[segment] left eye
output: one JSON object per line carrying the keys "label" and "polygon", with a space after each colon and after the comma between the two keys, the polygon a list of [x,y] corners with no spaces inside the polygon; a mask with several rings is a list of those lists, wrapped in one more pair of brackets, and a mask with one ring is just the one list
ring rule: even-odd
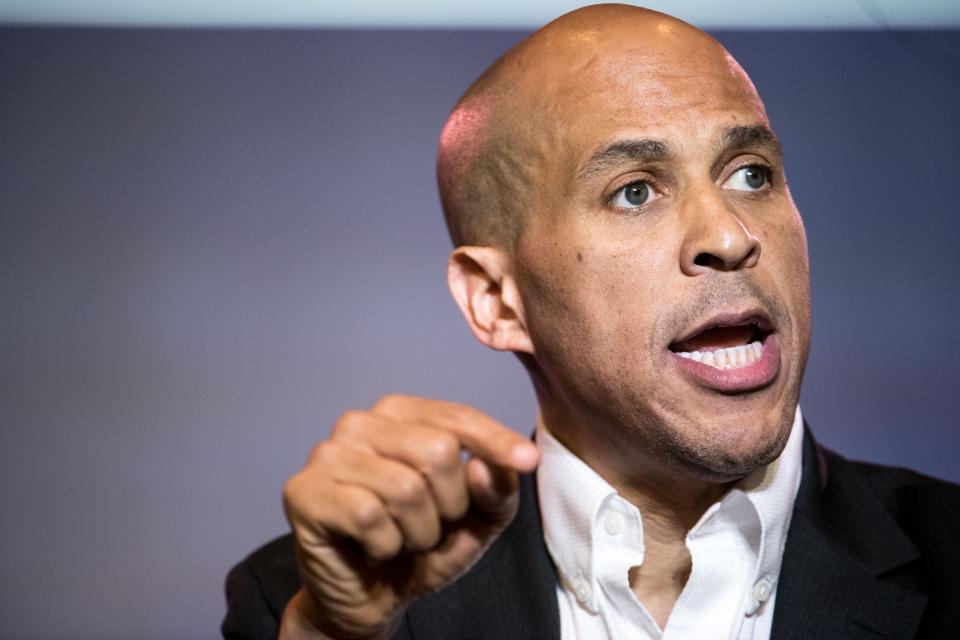
{"label": "left eye", "polygon": [[761,165],[750,165],[741,168],[734,172],[727,180],[727,186],[733,189],[743,191],[758,191],[768,186],[770,177],[769,174],[769,169]]}
{"label": "left eye", "polygon": [[637,209],[646,204],[655,198],[656,193],[650,183],[641,180],[629,184],[619,189],[609,201],[613,205],[625,209]]}

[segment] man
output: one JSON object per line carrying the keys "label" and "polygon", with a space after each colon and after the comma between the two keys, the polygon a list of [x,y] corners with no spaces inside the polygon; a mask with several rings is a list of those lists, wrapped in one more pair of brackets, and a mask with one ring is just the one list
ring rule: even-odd
{"label": "man", "polygon": [[598,5],[566,14],[516,46],[479,78],[453,110],[441,134],[438,164],[440,193],[455,249],[448,264],[449,287],[476,338],[491,348],[516,353],[533,380],[540,407],[535,444],[474,409],[434,400],[388,396],[368,411],[347,412],[285,488],[285,506],[294,534],[270,544],[233,570],[228,581],[229,611],[222,630],[229,637],[338,638],[578,638],[957,637],[960,556],[953,542],[960,533],[958,488],[902,471],[852,464],[818,448],[805,430],[797,403],[810,340],[808,269],[804,229],[786,184],[779,145],[751,81],[724,49],[706,34],[666,15],[623,5]]}

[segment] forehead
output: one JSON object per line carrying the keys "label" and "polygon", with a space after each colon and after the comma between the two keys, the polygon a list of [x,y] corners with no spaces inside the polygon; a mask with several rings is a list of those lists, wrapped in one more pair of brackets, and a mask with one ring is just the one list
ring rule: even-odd
{"label": "forehead", "polygon": [[603,119],[627,118],[636,123],[668,123],[686,118],[695,118],[713,111],[756,111],[758,105],[752,90],[731,67],[716,60],[695,65],[674,60],[663,60],[640,53],[630,55],[619,54],[617,60],[597,65],[593,73],[584,73],[567,94],[573,99],[560,101],[571,120],[599,122]]}
{"label": "forehead", "polygon": [[742,124],[767,122],[764,108],[749,79],[733,58],[705,34],[662,34],[653,43],[641,37],[622,36],[605,40],[581,37],[557,47],[540,82],[534,102],[539,102],[541,137],[546,157],[565,162],[580,162],[597,147],[628,134],[632,137],[652,137],[669,141],[672,147],[682,151],[685,146],[716,139],[723,129]]}

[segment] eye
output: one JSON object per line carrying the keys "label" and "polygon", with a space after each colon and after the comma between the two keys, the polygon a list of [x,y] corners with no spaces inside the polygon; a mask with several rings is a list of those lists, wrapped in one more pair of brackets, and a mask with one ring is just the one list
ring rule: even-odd
{"label": "eye", "polygon": [[735,190],[744,191],[758,191],[763,189],[769,185],[770,179],[770,169],[762,165],[749,165],[740,168],[736,171],[727,179],[726,186]]}
{"label": "eye", "polygon": [[610,201],[613,206],[626,209],[636,209],[654,199],[656,195],[656,193],[648,181],[636,181],[625,186],[616,191]]}

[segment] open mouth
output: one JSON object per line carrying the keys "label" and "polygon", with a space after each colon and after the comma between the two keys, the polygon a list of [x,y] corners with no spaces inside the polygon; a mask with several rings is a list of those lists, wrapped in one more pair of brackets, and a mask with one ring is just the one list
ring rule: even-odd
{"label": "open mouth", "polygon": [[714,318],[691,332],[681,339],[670,344],[669,349],[679,357],[691,360],[719,370],[729,370],[749,367],[763,360],[765,344],[774,332],[770,318],[764,314],[758,313],[748,315],[730,316]]}

